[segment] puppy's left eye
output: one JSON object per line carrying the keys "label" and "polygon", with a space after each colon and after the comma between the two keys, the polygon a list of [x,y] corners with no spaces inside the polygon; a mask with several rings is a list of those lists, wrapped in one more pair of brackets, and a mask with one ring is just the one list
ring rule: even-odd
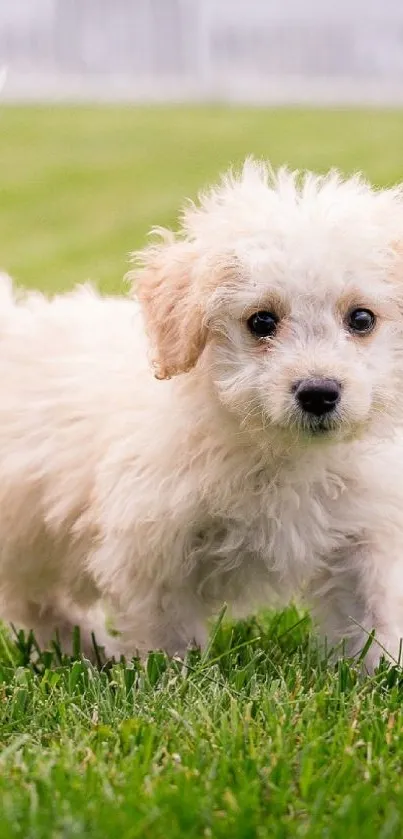
{"label": "puppy's left eye", "polygon": [[257,337],[273,337],[276,332],[278,324],[278,317],[271,312],[263,310],[255,313],[247,320],[247,325],[251,333]]}
{"label": "puppy's left eye", "polygon": [[347,324],[350,331],[356,334],[362,335],[370,333],[373,329],[376,323],[376,315],[369,309],[358,308],[350,311],[347,317]]}

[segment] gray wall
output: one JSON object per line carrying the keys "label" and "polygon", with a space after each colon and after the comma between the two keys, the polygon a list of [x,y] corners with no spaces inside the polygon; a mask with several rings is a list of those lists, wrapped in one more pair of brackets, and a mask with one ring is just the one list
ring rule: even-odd
{"label": "gray wall", "polygon": [[257,102],[403,102],[403,0],[260,0],[0,0],[0,66],[7,70],[1,94],[2,99],[43,99],[212,100]]}

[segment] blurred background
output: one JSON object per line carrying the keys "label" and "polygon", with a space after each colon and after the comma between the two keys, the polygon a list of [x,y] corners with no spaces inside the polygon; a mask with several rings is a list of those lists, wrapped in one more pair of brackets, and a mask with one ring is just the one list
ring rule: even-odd
{"label": "blurred background", "polygon": [[376,183],[387,184],[403,178],[403,0],[340,0],[336,3],[307,0],[0,0],[0,189],[2,210],[0,228],[0,266],[12,273],[19,283],[59,290],[89,279],[112,291],[121,290],[129,252],[143,244],[149,228],[155,224],[174,225],[180,204],[230,164],[238,164],[247,153],[267,157],[273,162],[324,170],[334,165],[346,171],[361,169]]}

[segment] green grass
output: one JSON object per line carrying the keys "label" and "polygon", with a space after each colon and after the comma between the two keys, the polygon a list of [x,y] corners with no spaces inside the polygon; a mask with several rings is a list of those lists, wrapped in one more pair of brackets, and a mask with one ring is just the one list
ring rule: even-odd
{"label": "green grass", "polygon": [[[134,661],[96,670],[83,661],[68,661],[57,649],[37,655],[21,635],[14,643],[0,632],[0,838],[78,837],[162,839],[205,837],[228,839],[263,839],[267,837],[321,837],[399,839],[403,833],[403,671],[383,665],[373,679],[360,679],[356,668],[343,660],[337,668],[318,655],[308,621],[291,608],[285,612],[234,625],[218,625],[205,656],[191,655],[186,667],[168,661],[159,652],[151,655],[145,667]],[[238,163],[248,152],[297,166],[324,170],[333,164],[349,172],[359,168],[380,185],[403,179],[403,112],[367,112],[263,111],[243,109],[1,108],[0,113],[1,204],[0,263],[26,285],[55,291],[90,278],[110,290],[121,289],[129,251],[141,245],[151,224],[174,224],[179,203],[230,163]]]}
{"label": "green grass", "polygon": [[4,655],[0,667],[0,711],[2,750],[0,754],[0,837],[106,837],[126,839],[172,839],[202,837],[241,839],[256,837],[381,837],[401,837],[403,812],[402,779],[403,730],[401,710],[403,674],[400,668],[382,666],[374,679],[359,680],[356,670],[343,661],[336,669],[319,658],[307,626],[292,608],[282,614],[232,626],[219,626],[207,656],[190,655],[186,666],[167,661],[161,653],[151,654],[144,668],[136,661],[117,664],[101,672],[82,661],[70,662],[59,654],[45,654],[30,667],[29,645],[21,640],[13,647],[3,635]]}

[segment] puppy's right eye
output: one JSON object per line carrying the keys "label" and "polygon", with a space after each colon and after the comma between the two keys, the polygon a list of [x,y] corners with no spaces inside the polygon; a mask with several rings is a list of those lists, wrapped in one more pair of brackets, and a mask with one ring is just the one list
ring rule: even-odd
{"label": "puppy's right eye", "polygon": [[350,311],[347,318],[347,324],[351,332],[360,335],[364,335],[372,332],[376,322],[376,316],[371,310],[362,308],[357,308]]}
{"label": "puppy's right eye", "polygon": [[247,325],[251,333],[257,337],[262,338],[275,336],[278,324],[278,317],[274,314],[268,311],[262,311],[255,312],[248,320]]}

